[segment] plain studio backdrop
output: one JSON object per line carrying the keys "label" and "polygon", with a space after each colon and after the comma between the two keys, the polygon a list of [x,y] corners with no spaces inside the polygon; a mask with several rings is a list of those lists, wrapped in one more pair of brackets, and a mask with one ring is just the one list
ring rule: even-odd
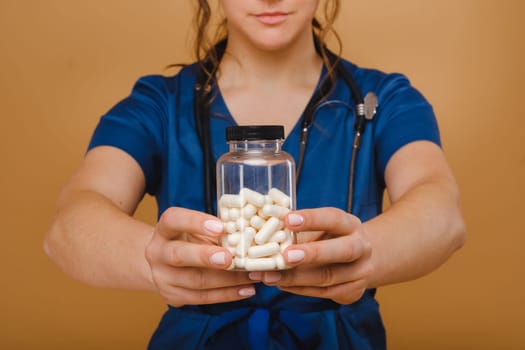
{"label": "plain studio backdrop", "polygon": [[[163,69],[167,64],[191,61],[190,41],[191,0],[103,0],[81,1],[55,0],[0,0],[0,69],[1,231],[0,348],[8,349],[144,349],[166,306],[157,295],[140,292],[96,289],[81,284],[64,275],[43,253],[42,241],[52,216],[55,199],[61,186],[80,162],[93,129],[101,115],[127,94],[138,77],[147,74],[174,74]],[[343,56],[362,66],[405,73],[433,104],[441,127],[444,148],[462,191],[462,204],[468,228],[468,244],[434,274],[412,282],[380,288],[378,296],[387,330],[389,349],[525,349],[524,219],[525,209],[525,117],[523,110],[525,47],[525,2],[518,0],[385,0],[357,1],[345,0],[337,26],[344,44]],[[155,222],[155,208],[152,198],[146,198],[136,215],[144,221]]]}

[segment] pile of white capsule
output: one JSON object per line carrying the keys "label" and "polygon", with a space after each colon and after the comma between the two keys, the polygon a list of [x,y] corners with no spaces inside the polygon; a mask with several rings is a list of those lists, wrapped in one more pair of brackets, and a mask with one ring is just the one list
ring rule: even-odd
{"label": "pile of white capsule", "polygon": [[273,187],[266,195],[247,188],[242,188],[238,194],[223,194],[219,200],[219,216],[224,223],[226,233],[221,239],[222,246],[227,248],[234,256],[230,269],[238,269],[252,271],[261,271],[287,268],[282,254],[287,247],[294,243],[293,233],[284,227],[283,218],[290,210],[292,204],[290,197],[278,189]]}

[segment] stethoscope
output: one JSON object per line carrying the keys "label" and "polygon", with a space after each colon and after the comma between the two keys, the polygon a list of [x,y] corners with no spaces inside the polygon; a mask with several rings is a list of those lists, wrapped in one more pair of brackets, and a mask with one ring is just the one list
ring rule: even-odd
{"label": "stethoscope", "polygon": [[[205,211],[210,214],[214,214],[215,175],[215,162],[213,157],[211,145],[210,116],[209,106],[212,95],[207,76],[201,69],[197,78],[194,90],[194,98],[193,102],[195,122],[203,154],[204,197]],[[347,212],[352,213],[353,207],[352,203],[354,192],[354,183],[356,160],[366,122],[374,118],[378,104],[377,96],[373,92],[369,92],[363,97],[352,74],[342,66],[337,56],[329,51],[325,50],[327,56],[335,70],[336,75],[340,76],[351,91],[351,97],[355,103],[356,118],[354,124],[355,135],[352,144],[348,185]],[[311,98],[304,111],[301,123],[300,147],[296,171],[297,183],[301,176],[308,139],[309,131],[314,122],[315,115],[323,107],[332,105],[341,105],[351,110],[351,104],[338,100],[322,100],[332,88],[330,79],[324,79],[324,81]],[[221,58],[226,46],[226,41],[224,40],[215,47]],[[212,65],[208,62],[204,62],[204,67],[215,76],[215,72],[211,69]],[[320,50],[316,40],[316,48],[319,54]]]}

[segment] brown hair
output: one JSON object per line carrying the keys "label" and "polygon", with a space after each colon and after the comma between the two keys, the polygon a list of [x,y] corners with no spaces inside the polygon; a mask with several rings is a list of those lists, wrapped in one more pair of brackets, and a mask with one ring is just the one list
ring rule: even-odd
{"label": "brown hair", "polygon": [[[217,51],[217,43],[227,38],[226,21],[225,19],[220,22],[214,36],[210,38],[209,31],[209,27],[212,16],[212,12],[208,0],[197,0],[197,8],[194,19],[195,36],[194,47],[194,54],[202,69],[207,78],[208,84],[212,79],[218,67],[221,54]],[[326,67],[331,80],[335,82],[334,62],[328,59],[326,41],[330,34],[334,36],[338,46],[337,53],[340,54],[342,48],[342,44],[339,36],[333,26],[340,10],[340,0],[325,0],[323,10],[322,8],[323,22],[315,18],[312,21],[316,43],[316,47]]]}

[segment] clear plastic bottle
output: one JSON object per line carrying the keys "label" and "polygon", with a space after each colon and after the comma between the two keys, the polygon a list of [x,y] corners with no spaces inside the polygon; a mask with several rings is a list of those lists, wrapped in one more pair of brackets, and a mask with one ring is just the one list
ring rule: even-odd
{"label": "clear plastic bottle", "polygon": [[295,242],[295,234],[284,227],[283,218],[291,210],[295,210],[295,166],[293,158],[281,149],[284,139],[284,126],[233,126],[226,129],[226,139],[229,145],[229,152],[223,155],[217,162],[217,182],[218,214],[225,227],[225,233],[221,238],[221,244],[230,250],[234,258],[230,268],[237,270],[260,271],[287,269],[282,253],[287,247]]}

